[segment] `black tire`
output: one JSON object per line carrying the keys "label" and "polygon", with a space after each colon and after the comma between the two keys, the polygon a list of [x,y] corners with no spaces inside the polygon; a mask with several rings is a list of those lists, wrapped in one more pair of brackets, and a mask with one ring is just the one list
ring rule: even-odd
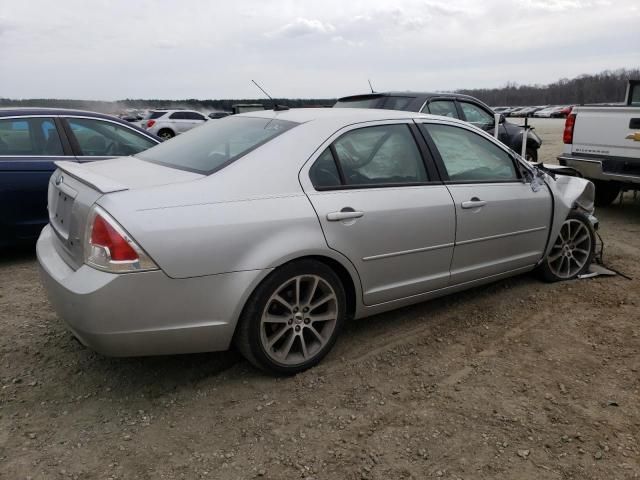
{"label": "black tire", "polygon": [[[548,282],[555,282],[573,279],[587,271],[594,257],[596,245],[596,237],[594,229],[586,214],[575,210],[572,210],[563,224],[560,234],[563,235],[566,233],[565,224],[571,220],[573,226],[577,221],[585,227],[589,237],[582,242],[568,242],[567,248],[570,253],[585,262],[583,266],[569,275],[558,275],[557,270],[562,268],[562,263],[558,269],[558,260],[554,256],[565,251],[565,246],[559,246],[562,242],[560,236],[554,241],[554,245],[549,253],[538,268],[538,272],[542,279]],[[579,247],[584,250],[588,245],[588,254],[582,254],[578,257]],[[563,254],[558,257],[562,261]],[[566,258],[566,262],[569,263],[569,258]]]}
{"label": "black tire", "polygon": [[158,135],[159,137],[164,139],[165,140],[171,139],[171,138],[175,137],[175,133],[171,130],[166,128],[159,130]]}
{"label": "black tire", "polygon": [[[343,325],[346,314],[346,296],[341,280],[332,269],[325,264],[311,259],[306,259],[286,264],[272,272],[256,289],[247,302],[240,317],[234,340],[236,347],[245,358],[256,367],[274,374],[283,375],[292,375],[317,365],[334,345]],[[262,318],[269,313],[268,309],[274,303],[273,296],[283,291],[283,286],[297,278],[306,276],[321,278],[335,295],[335,321],[324,343],[317,346],[317,350],[308,358],[302,361],[285,364],[274,359],[275,352],[268,353],[263,343],[264,339]],[[294,338],[297,334],[301,339],[293,338],[291,346],[292,351],[294,345],[301,348],[306,343],[303,337],[310,334],[308,329],[313,328],[314,322],[307,326],[306,317],[303,324],[292,318],[287,325],[283,324],[280,328],[287,329]],[[286,331],[281,337],[285,344],[290,337]],[[274,330],[271,338],[278,337],[280,330]],[[311,304],[314,298],[307,298],[307,304]],[[285,316],[298,314],[285,312]],[[294,329],[301,329],[300,333],[294,333]],[[317,337],[311,335],[311,339],[317,341]]]}
{"label": "black tire", "polygon": [[527,147],[525,153],[525,158],[527,161],[534,162],[534,163],[538,161],[538,150],[532,147]]}
{"label": "black tire", "polygon": [[620,193],[621,188],[619,184],[615,182],[611,181],[598,181],[594,181],[595,187],[595,205],[599,207],[603,207],[611,205],[613,203]]}

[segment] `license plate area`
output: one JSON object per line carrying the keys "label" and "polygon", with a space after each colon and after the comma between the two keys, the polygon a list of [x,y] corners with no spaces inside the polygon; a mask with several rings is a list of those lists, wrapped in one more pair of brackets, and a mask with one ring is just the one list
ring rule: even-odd
{"label": "license plate area", "polygon": [[49,200],[49,215],[51,224],[61,238],[63,238],[65,241],[69,239],[69,231],[72,215],[72,209],[77,192],[69,186],[62,184],[52,187],[52,194]]}

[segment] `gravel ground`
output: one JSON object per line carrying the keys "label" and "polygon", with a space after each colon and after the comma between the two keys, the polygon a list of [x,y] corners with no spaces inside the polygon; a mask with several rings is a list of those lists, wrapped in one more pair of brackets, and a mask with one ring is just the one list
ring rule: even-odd
{"label": "gravel ground", "polygon": [[[623,205],[599,210],[606,262],[634,279],[618,277],[545,284],[528,274],[456,295],[349,324],[332,352],[320,366],[293,378],[273,379],[253,369],[236,352],[134,359],[109,359],[90,352],[72,339],[50,307],[39,283],[36,261],[30,250],[0,253],[0,479],[190,479],[194,478],[349,479],[617,479],[640,478],[640,204],[628,196]],[[551,137],[560,135],[562,129],[541,121],[538,131],[549,128]],[[562,147],[545,154],[545,162],[553,158]]]}

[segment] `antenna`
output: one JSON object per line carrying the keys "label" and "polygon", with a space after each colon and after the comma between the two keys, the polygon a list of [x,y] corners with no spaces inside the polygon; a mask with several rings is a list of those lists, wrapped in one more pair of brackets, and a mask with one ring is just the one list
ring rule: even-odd
{"label": "antenna", "polygon": [[273,100],[273,98],[254,80],[250,80],[270,99],[272,102]]}
{"label": "antenna", "polygon": [[374,89],[373,89],[371,81],[368,78],[368,82],[371,90],[371,93],[375,93]]}

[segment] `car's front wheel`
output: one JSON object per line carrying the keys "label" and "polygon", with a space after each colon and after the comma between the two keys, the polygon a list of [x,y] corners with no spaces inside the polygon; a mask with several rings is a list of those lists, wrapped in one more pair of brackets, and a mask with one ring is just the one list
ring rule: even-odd
{"label": "car's front wheel", "polygon": [[303,260],[287,264],[275,271],[260,284],[247,303],[240,320],[234,341],[240,352],[255,366],[273,373],[286,375],[298,373],[315,365],[327,354],[334,344],[341,329],[346,312],[346,304],[344,288],[338,276],[325,264],[312,260]]}
{"label": "car's front wheel", "polygon": [[571,211],[561,228],[558,236],[551,250],[540,267],[540,272],[544,280],[551,282],[573,279],[587,271],[593,259],[596,244],[594,228],[586,215],[576,211]]}

